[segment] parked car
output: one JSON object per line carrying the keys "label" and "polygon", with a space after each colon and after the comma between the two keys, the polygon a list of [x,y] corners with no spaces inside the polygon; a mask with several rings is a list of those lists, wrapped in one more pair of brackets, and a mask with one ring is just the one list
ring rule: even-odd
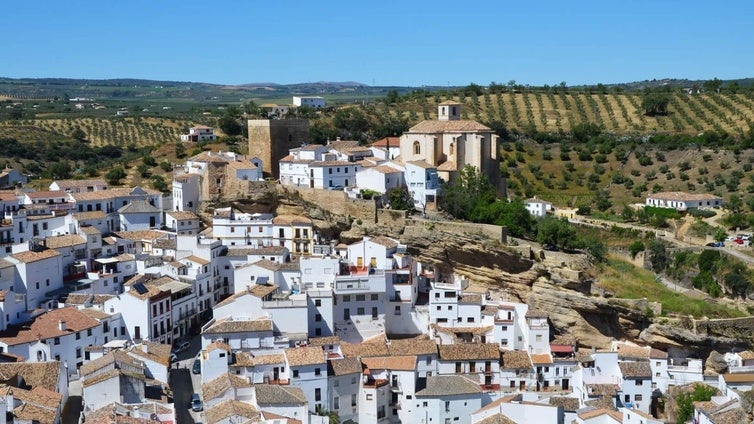
{"label": "parked car", "polygon": [[193,361],[192,372],[194,374],[201,374],[201,363],[199,359],[197,358]]}
{"label": "parked car", "polygon": [[189,349],[190,347],[190,342],[188,341],[183,341],[173,348],[172,353],[178,354],[179,353]]}
{"label": "parked car", "polygon": [[740,245],[744,244],[744,240],[740,238],[736,238],[738,239],[734,239],[733,242]]}
{"label": "parked car", "polygon": [[198,412],[203,410],[203,404],[200,397],[198,393],[193,393],[191,397],[191,408],[194,412]]}
{"label": "parked car", "polygon": [[706,244],[707,247],[724,247],[724,243],[722,242],[711,242]]}
{"label": "parked car", "polygon": [[178,361],[177,355],[175,353],[171,353],[170,356],[169,361],[170,363],[174,363]]}

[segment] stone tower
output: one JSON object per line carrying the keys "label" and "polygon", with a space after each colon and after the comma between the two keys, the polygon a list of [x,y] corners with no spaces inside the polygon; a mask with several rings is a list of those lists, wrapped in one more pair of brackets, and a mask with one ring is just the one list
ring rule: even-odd
{"label": "stone tower", "polygon": [[266,176],[270,176],[276,179],[279,178],[279,160],[289,154],[289,150],[300,146],[304,143],[308,143],[310,139],[309,132],[309,121],[305,119],[263,119],[259,120],[248,120],[249,157],[259,157],[263,163],[263,171]]}
{"label": "stone tower", "polygon": [[460,120],[461,112],[461,104],[457,102],[453,101],[446,101],[438,104],[438,121],[453,121]]}

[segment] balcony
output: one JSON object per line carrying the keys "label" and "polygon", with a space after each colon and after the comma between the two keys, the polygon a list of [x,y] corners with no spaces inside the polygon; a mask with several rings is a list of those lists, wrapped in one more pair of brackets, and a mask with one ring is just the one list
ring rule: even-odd
{"label": "balcony", "polygon": [[354,290],[369,290],[371,285],[366,281],[349,281],[345,282],[335,282],[335,288],[337,291]]}
{"label": "balcony", "polygon": [[0,245],[10,244],[14,244],[15,243],[15,239],[13,238],[4,238],[0,239]]}
{"label": "balcony", "polygon": [[397,382],[392,382],[390,386],[391,392],[396,393],[402,393],[403,391],[400,384]]}

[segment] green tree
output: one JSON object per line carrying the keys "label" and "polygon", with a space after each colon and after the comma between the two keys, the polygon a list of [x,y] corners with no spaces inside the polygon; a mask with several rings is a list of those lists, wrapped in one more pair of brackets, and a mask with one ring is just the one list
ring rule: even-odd
{"label": "green tree", "polygon": [[705,91],[712,92],[718,92],[723,83],[720,79],[716,78],[714,78],[714,79],[706,81],[703,83],[703,87]]}
{"label": "green tree", "polygon": [[330,123],[326,121],[322,120],[316,120],[311,123],[309,133],[311,139],[313,143],[323,144],[330,140],[335,140],[339,133],[337,128],[336,128]]}
{"label": "green tree", "polygon": [[143,163],[142,163],[137,166],[137,170],[142,178],[145,178],[150,176],[150,170],[149,166]]}
{"label": "green tree", "polygon": [[537,235],[536,239],[539,244],[555,246],[562,249],[573,249],[580,246],[576,230],[565,218],[559,218],[547,217],[538,223],[537,228]]}
{"label": "green tree", "polygon": [[583,238],[580,243],[582,248],[593,257],[595,261],[600,262],[604,262],[607,256],[607,249],[605,245],[599,237],[595,235],[590,235]]}
{"label": "green tree", "polygon": [[658,240],[653,240],[648,244],[649,258],[652,266],[652,270],[656,272],[662,272],[669,266],[670,260],[664,243]]}
{"label": "green tree", "polygon": [[709,401],[711,397],[717,394],[717,389],[702,383],[695,383],[693,391],[689,392],[685,391],[676,396],[677,410],[677,417],[676,421],[679,423],[686,423],[692,418],[694,411],[694,402]]}
{"label": "green tree", "polygon": [[151,177],[152,186],[154,189],[162,192],[166,192],[170,191],[164,177],[160,175],[155,175]]}
{"label": "green tree", "polygon": [[414,210],[414,205],[413,198],[405,186],[397,187],[392,189],[387,192],[387,195],[391,210]]}
{"label": "green tree", "polygon": [[176,142],[175,145],[175,153],[177,158],[184,158],[186,155],[185,148],[182,142]]}
{"label": "green tree", "polygon": [[329,411],[325,409],[320,405],[317,405],[315,409],[315,415],[319,416],[328,417],[329,421],[329,424],[340,424],[340,419],[338,413],[334,411]]}
{"label": "green tree", "polygon": [[218,120],[218,127],[228,136],[236,136],[241,135],[242,131],[242,127],[238,120],[227,113]]}
{"label": "green tree", "polygon": [[173,166],[169,161],[165,160],[161,162],[160,163],[160,167],[163,171],[168,172],[172,171],[173,167]]}
{"label": "green tree", "polygon": [[644,243],[640,240],[635,240],[629,247],[629,251],[631,255],[632,258],[635,258],[637,254],[644,251],[645,247]]}
{"label": "green tree", "polygon": [[727,232],[722,228],[717,228],[714,235],[714,240],[720,242],[724,241],[727,237]]}
{"label": "green tree", "polygon": [[86,134],[80,127],[76,127],[74,131],[71,133],[71,137],[79,141],[85,141],[86,139]]}
{"label": "green tree", "polygon": [[72,174],[72,169],[70,163],[67,161],[60,161],[51,164],[47,168],[42,174],[42,178],[47,178],[55,180],[60,179],[67,179],[71,178]]}
{"label": "green tree", "polygon": [[394,104],[398,102],[400,98],[400,96],[397,90],[393,89],[387,91],[387,93],[385,97],[385,103],[389,105]]}
{"label": "green tree", "polygon": [[142,163],[150,167],[153,167],[157,165],[155,158],[150,155],[146,154],[147,155],[142,156]]}
{"label": "green tree", "polygon": [[256,116],[262,116],[262,111],[256,103],[255,101],[251,100],[250,101],[244,104],[244,112],[249,115]]}
{"label": "green tree", "polygon": [[645,92],[642,101],[642,108],[647,116],[667,115],[668,111],[667,107],[670,101],[670,96],[667,92],[650,91]]}
{"label": "green tree", "polygon": [[119,166],[114,168],[107,172],[104,176],[110,186],[121,185],[121,180],[127,176],[125,170]]}
{"label": "green tree", "polygon": [[728,201],[725,205],[726,208],[736,213],[740,212],[742,210],[743,206],[743,201],[739,195],[735,194],[731,194],[731,195]]}

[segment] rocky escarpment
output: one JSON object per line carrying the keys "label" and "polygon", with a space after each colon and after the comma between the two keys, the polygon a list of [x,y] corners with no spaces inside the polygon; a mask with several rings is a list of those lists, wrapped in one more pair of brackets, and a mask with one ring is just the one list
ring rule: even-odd
{"label": "rocky escarpment", "polygon": [[[478,288],[489,289],[493,297],[528,303],[531,307],[548,313],[554,335],[568,335],[574,337],[583,346],[606,347],[612,339],[636,340],[662,349],[707,352],[714,347],[723,348],[745,345],[754,341],[754,332],[736,329],[738,324],[747,329],[754,328],[754,321],[729,324],[727,320],[699,320],[659,317],[659,305],[640,299],[618,299],[592,289],[591,282],[582,272],[593,267],[586,255],[566,255],[547,252],[547,258],[543,260],[543,252],[533,252],[526,246],[511,247],[477,234],[464,234],[444,232],[439,224],[431,229],[415,227],[367,226],[355,225],[348,230],[337,233],[341,242],[353,242],[366,235],[384,235],[396,238],[408,247],[409,253],[423,263],[433,266],[439,278],[450,279],[453,274],[462,275]],[[327,224],[333,229],[343,224],[332,225],[333,217],[314,214],[315,224]]]}

